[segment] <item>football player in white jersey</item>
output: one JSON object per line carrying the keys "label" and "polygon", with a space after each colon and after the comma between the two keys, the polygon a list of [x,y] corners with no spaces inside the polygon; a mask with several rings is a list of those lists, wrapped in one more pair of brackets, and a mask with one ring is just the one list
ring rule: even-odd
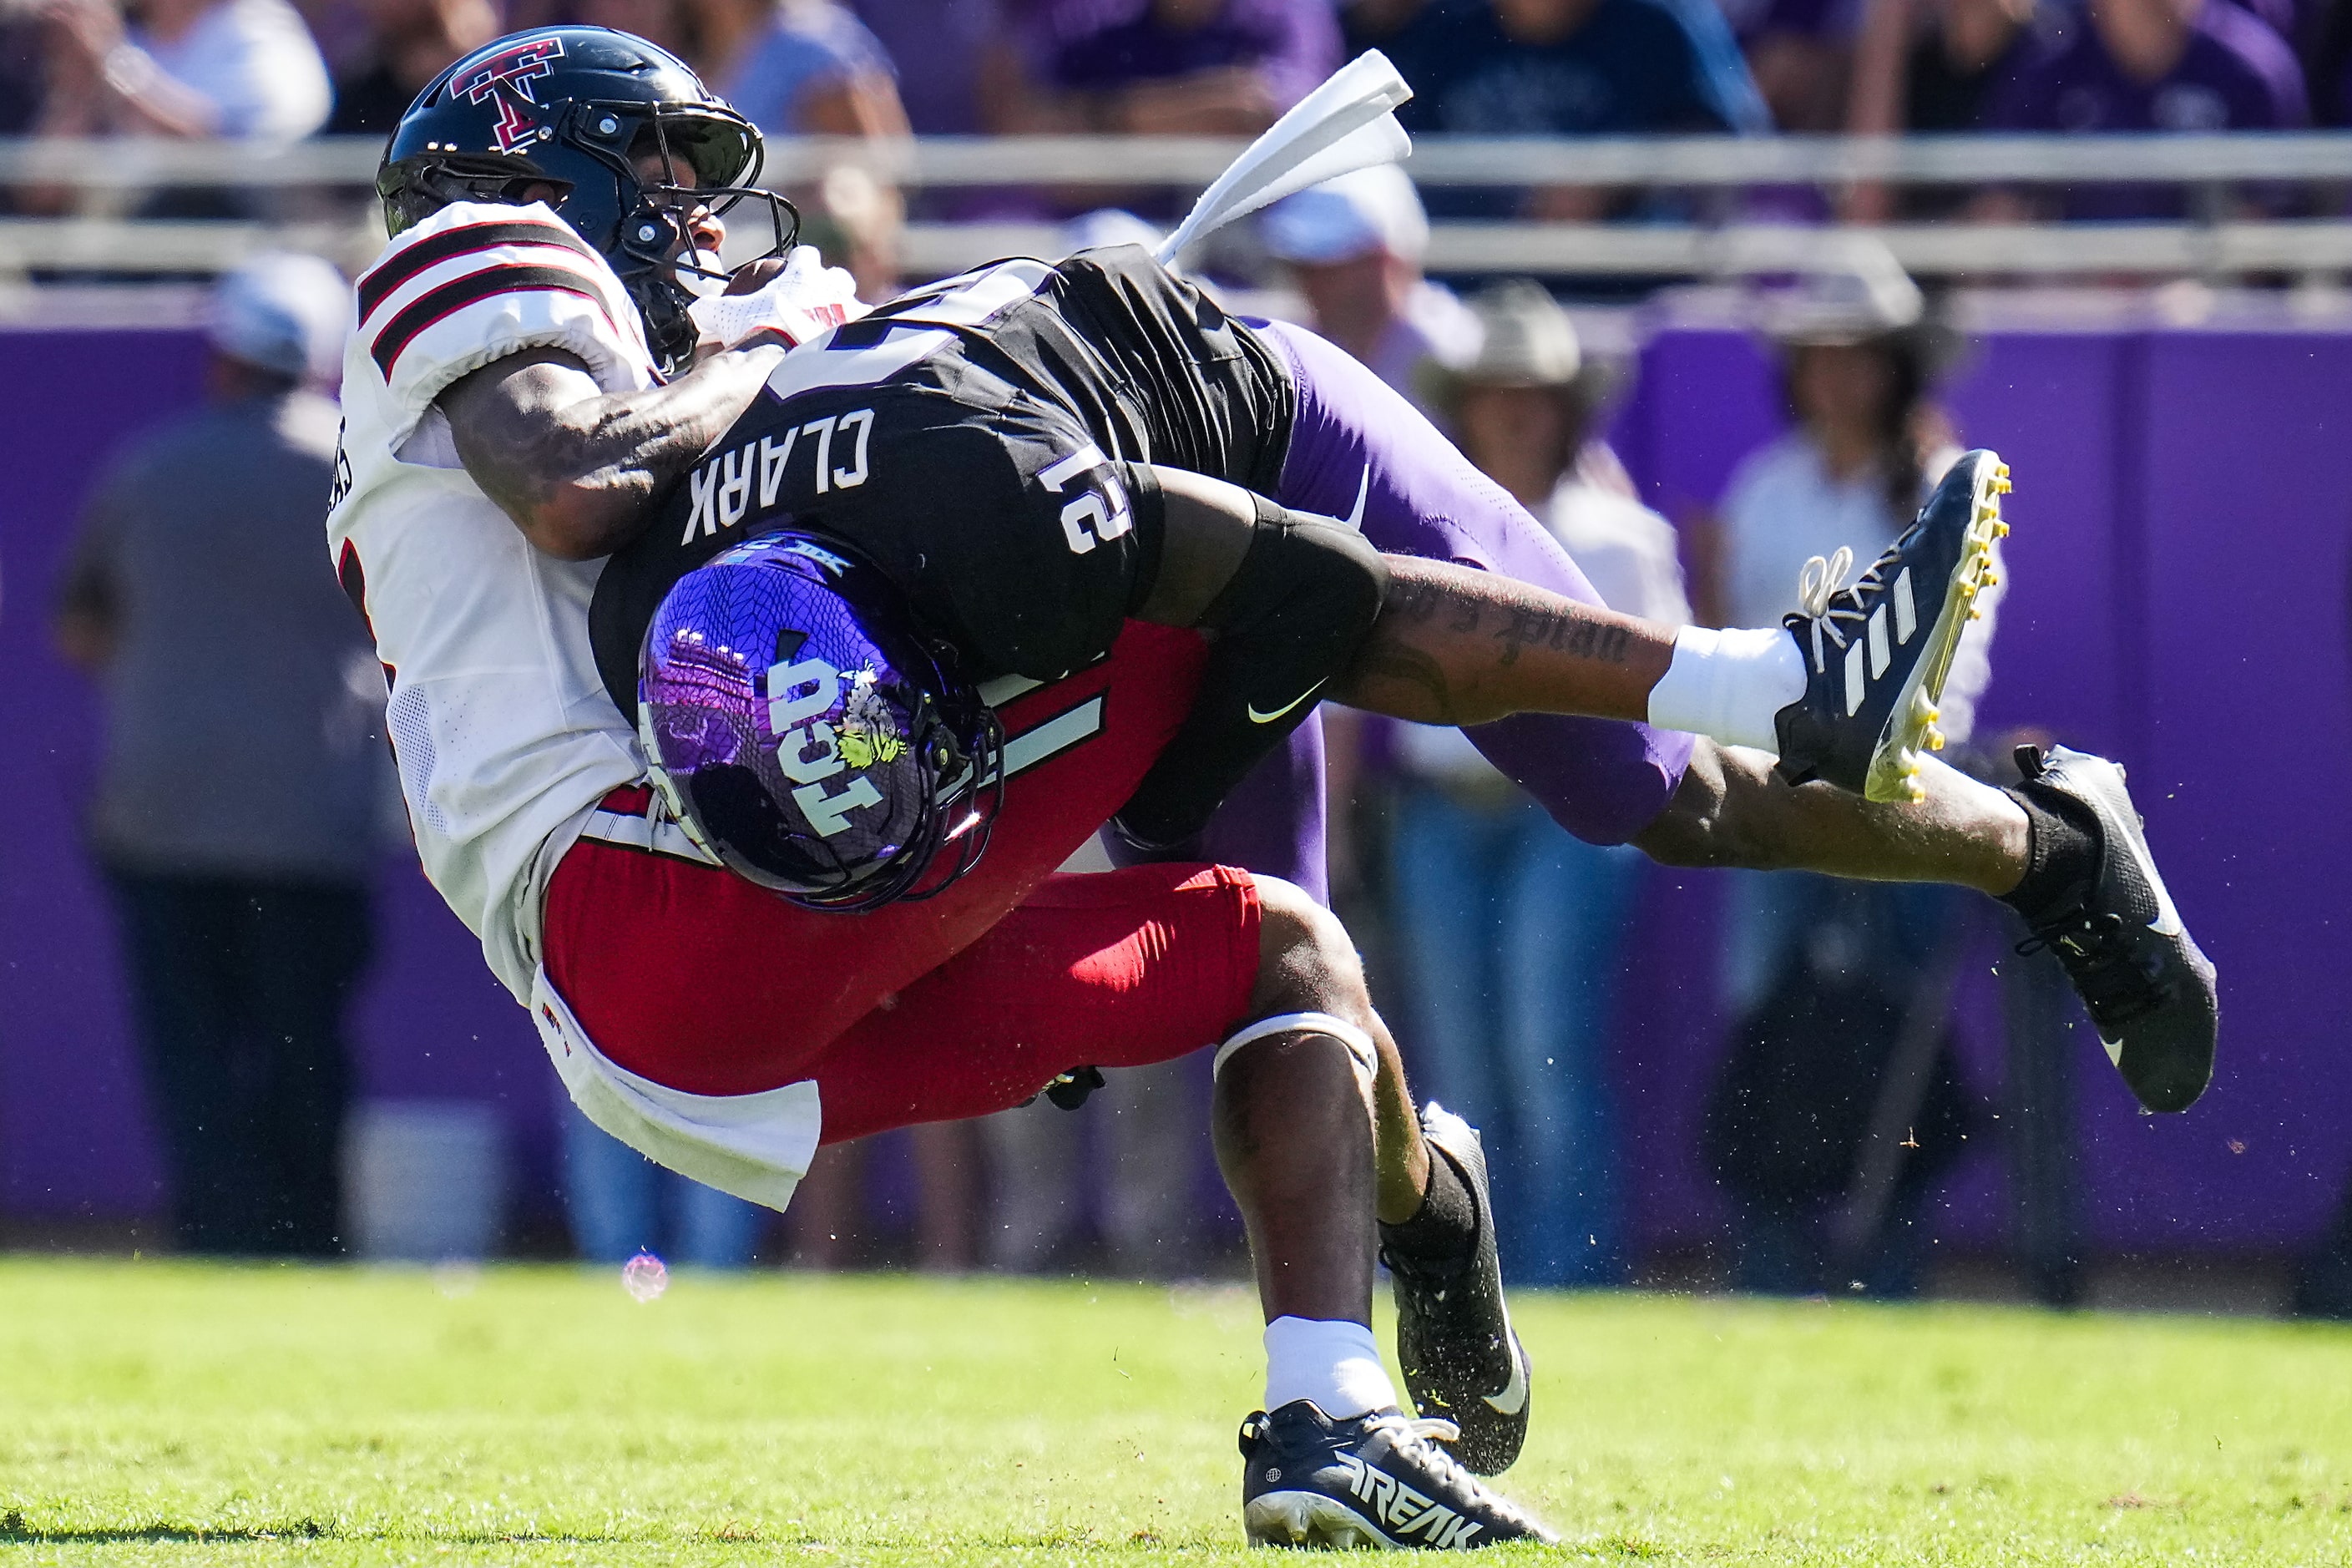
{"label": "football player in white jersey", "polygon": [[[1268,1321],[1268,1410],[1246,1432],[1245,1521],[1255,1540],[1455,1548],[1545,1532],[1456,1462],[1498,1470],[1517,1455],[1528,1412],[1528,1366],[1505,1312],[1476,1135],[1433,1109],[1425,1134],[1345,932],[1297,886],[1229,867],[1165,862],[1068,879],[1049,873],[1171,755],[1185,767],[1282,740],[1321,689],[1423,722],[1587,713],[1638,733],[1611,782],[1556,744],[1533,762],[1590,789],[1640,784],[1643,847],[1685,863],[1767,862],[2048,893],[2053,942],[2120,1027],[2119,1065],[2151,1104],[2177,1110],[2201,1090],[2212,1059],[2212,977],[2164,898],[2113,764],[2065,752],[2032,794],[1992,792],[1915,758],[1934,721],[1930,683],[1988,567],[2002,480],[1991,454],[1971,454],[1888,558],[1786,630],[1685,637],[1601,609],[1564,556],[1524,582],[1428,557],[1492,565],[1474,528],[1541,536],[1416,417],[1372,404],[1339,418],[1352,373],[1333,350],[1232,321],[1134,253],[988,268],[841,330],[855,302],[807,272],[698,356],[698,287],[777,285],[778,253],[730,281],[716,272],[719,212],[764,203],[781,254],[790,209],[755,189],[758,133],[658,48],[600,28],[551,28],[505,38],[451,67],[404,118],[379,180],[394,243],[362,278],[331,541],[344,584],[370,619],[392,687],[390,728],[425,868],[532,1016],[575,1101],[642,1152],[710,1184],[781,1207],[819,1141],[1002,1108],[1098,1066],[1160,1061],[1218,1039],[1217,1152],[1247,1221]],[[992,676],[1002,764],[935,780],[952,810],[992,783],[1003,799],[985,859],[961,843],[954,876],[895,883],[890,901],[795,903],[730,870],[651,779],[641,735],[600,681],[590,625],[608,559],[683,509],[686,545],[728,527],[792,529],[775,496],[812,516],[798,558],[847,570],[825,542],[940,576],[930,646]],[[764,713],[851,691],[865,757],[901,755],[878,693],[831,668],[803,679],[791,628],[729,658],[761,667]],[[1424,1420],[1405,1416],[1368,1331],[1374,1238],[1442,1267],[1397,1273],[1424,1336],[1404,1370]],[[1318,452],[1349,458],[1361,534],[1278,500],[1317,396]],[[1329,668],[1263,694],[1210,679],[1248,636],[1267,651],[1257,675],[1309,648]],[[1428,521],[1414,495],[1458,499],[1454,544],[1382,556],[1383,531]],[[817,781],[871,769],[815,722],[782,765]],[[1865,805],[1853,792],[1888,763],[1926,780],[1918,806]],[[1004,436],[1003,374],[1027,383],[1045,445]],[[830,403],[888,378],[910,421]],[[639,561],[656,596],[698,557]],[[892,449],[942,483],[879,481]],[[1018,649],[1104,640],[1028,669]],[[861,778],[816,786],[831,813],[856,797]],[[1348,636],[1285,616],[1363,614]],[[1295,593],[1317,574],[1375,593]],[[1774,743],[1782,773],[1727,745]]]}
{"label": "football player in white jersey", "polygon": [[[562,29],[494,45],[457,66],[425,93],[439,115],[412,113],[390,151],[381,184],[395,242],[362,278],[343,384],[344,427],[328,533],[342,585],[369,618],[391,688],[390,724],[420,852],[430,879],[483,942],[490,967],[520,999],[530,994],[534,932],[551,852],[597,798],[644,775],[630,729],[602,694],[587,648],[584,615],[604,556],[625,537],[620,521],[673,480],[741,414],[783,351],[758,344],[692,365],[693,330],[671,252],[717,237],[680,227],[732,193],[713,192],[752,171],[758,133],[658,50],[588,30]],[[541,449],[526,471],[546,481],[541,493],[488,492],[467,468],[443,395],[471,373],[491,363],[541,365],[551,394]],[[586,468],[610,509],[578,504],[589,489],[560,484]],[[456,143],[462,121],[476,120],[465,156],[416,158]],[[545,84],[561,70],[566,96],[551,102]]]}

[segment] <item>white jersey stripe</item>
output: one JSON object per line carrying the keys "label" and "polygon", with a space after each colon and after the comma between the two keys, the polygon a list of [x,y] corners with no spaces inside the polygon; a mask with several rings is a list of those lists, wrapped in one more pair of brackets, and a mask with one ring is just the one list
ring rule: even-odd
{"label": "white jersey stripe", "polygon": [[456,257],[415,275],[387,294],[362,329],[381,367],[393,364],[407,343],[442,320],[477,300],[541,288],[575,293],[597,306],[618,340],[635,341],[635,311],[601,260],[551,246],[502,246],[493,251]]}
{"label": "white jersey stripe", "polygon": [[488,301],[509,302],[522,295],[540,293],[568,294],[587,301],[602,315],[604,326],[616,337],[621,333],[612,310],[589,280],[575,279],[562,268],[509,267],[493,269],[460,279],[426,294],[384,325],[370,344],[370,354],[388,381],[397,379],[400,358],[418,337],[470,306]]}
{"label": "white jersey stripe", "polygon": [[364,271],[356,284],[362,322],[373,320],[390,295],[421,274],[458,258],[480,255],[508,245],[566,250],[593,263],[600,259],[583,239],[562,224],[517,209],[500,209],[500,216],[442,229],[420,243],[394,248]]}
{"label": "white jersey stripe", "polygon": [[395,286],[383,293],[360,327],[363,332],[382,326],[425,295],[459,279],[514,268],[545,268],[563,270],[596,290],[598,298],[610,308],[626,305],[626,296],[601,258],[563,247],[530,243],[499,245],[484,250],[452,255],[399,279]]}

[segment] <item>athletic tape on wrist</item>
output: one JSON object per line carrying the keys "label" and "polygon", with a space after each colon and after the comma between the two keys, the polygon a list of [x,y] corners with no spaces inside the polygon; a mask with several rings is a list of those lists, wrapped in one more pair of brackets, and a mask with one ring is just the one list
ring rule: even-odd
{"label": "athletic tape on wrist", "polygon": [[1378,1052],[1373,1041],[1365,1031],[1341,1018],[1317,1011],[1276,1016],[1246,1026],[1220,1044],[1213,1059],[1213,1079],[1219,1075],[1229,1058],[1246,1046],[1277,1035],[1292,1033],[1316,1033],[1334,1037],[1346,1047],[1359,1077],[1369,1085],[1377,1074]]}

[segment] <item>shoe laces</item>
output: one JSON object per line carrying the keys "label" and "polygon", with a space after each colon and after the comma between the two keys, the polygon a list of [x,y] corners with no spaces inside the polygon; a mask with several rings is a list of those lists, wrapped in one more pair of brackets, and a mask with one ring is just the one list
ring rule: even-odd
{"label": "shoe laces", "polygon": [[[1435,1445],[1459,1441],[1460,1432],[1455,1423],[1441,1418],[1410,1417],[1398,1411],[1366,1417],[1366,1436],[1374,1431],[1389,1432],[1395,1440],[1411,1447],[1417,1457],[1452,1479],[1460,1480],[1468,1475],[1449,1452]],[[1257,1411],[1245,1418],[1240,1429],[1244,1452],[1269,1434],[1267,1413]]]}
{"label": "shoe laces", "polygon": [[2121,917],[2110,911],[2093,915],[2077,907],[2056,919],[2032,927],[2031,935],[2014,947],[2020,956],[2032,956],[2047,950],[2093,966],[2122,955],[2122,946],[2116,940],[2125,926]]}
{"label": "shoe laces", "polygon": [[1366,1431],[1387,1431],[1395,1446],[1407,1449],[1418,1461],[1432,1468],[1443,1481],[1483,1491],[1482,1484],[1445,1448],[1438,1445],[1459,1442],[1460,1429],[1454,1422],[1441,1418],[1408,1416],[1398,1411],[1370,1418]]}
{"label": "shoe laces", "polygon": [[1810,556],[1801,570],[1799,584],[1799,611],[1809,622],[1812,658],[1816,673],[1826,672],[1828,657],[1825,643],[1833,643],[1842,654],[1853,635],[1859,635],[1870,614],[1869,599],[1884,589],[1885,570],[1901,560],[1900,540],[1881,555],[1864,574],[1849,586],[1843,583],[1854,560],[1853,550],[1843,545],[1828,557]]}
{"label": "shoe laces", "polygon": [[1424,1442],[1449,1443],[1459,1441],[1460,1432],[1457,1424],[1443,1418],[1404,1416],[1402,1412],[1375,1417],[1371,1425],[1386,1429],[1402,1429],[1414,1438]]}
{"label": "shoe laces", "polygon": [[2055,953],[2082,986],[2084,1001],[2096,1022],[2110,1024],[2125,1023],[2161,1006],[2165,994],[2134,962],[2125,919],[2111,910],[2093,914],[2078,909],[2053,921],[2032,927],[2032,935],[2015,946],[2020,956],[2031,956],[2047,951]]}
{"label": "shoe laces", "polygon": [[1433,1479],[1454,1490],[1457,1495],[1507,1519],[1531,1525],[1533,1521],[1507,1500],[1489,1489],[1481,1479],[1461,1463],[1444,1445],[1459,1441],[1460,1430],[1454,1423],[1441,1418],[1415,1417],[1393,1412],[1370,1419],[1367,1429],[1390,1433],[1392,1443],[1427,1468]]}

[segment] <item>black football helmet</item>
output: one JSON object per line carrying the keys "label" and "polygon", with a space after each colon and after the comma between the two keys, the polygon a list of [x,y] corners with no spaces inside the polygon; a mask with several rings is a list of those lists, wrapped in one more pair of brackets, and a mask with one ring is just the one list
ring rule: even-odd
{"label": "black football helmet", "polygon": [[[553,185],[552,207],[614,268],[644,318],[649,345],[666,374],[688,363],[698,332],[686,310],[693,295],[677,280],[680,270],[709,278],[686,237],[686,222],[697,206],[722,215],[747,199],[764,205],[774,228],[770,256],[787,252],[798,234],[799,214],[786,199],[756,187],[764,147],[759,129],[708,89],[687,64],[640,37],[603,27],[545,27],[509,35],[466,56],[430,82],[404,114],[388,145],[375,182],[392,236],[455,201],[522,203],[536,186]],[[658,178],[641,176],[639,162],[657,155]]]}

